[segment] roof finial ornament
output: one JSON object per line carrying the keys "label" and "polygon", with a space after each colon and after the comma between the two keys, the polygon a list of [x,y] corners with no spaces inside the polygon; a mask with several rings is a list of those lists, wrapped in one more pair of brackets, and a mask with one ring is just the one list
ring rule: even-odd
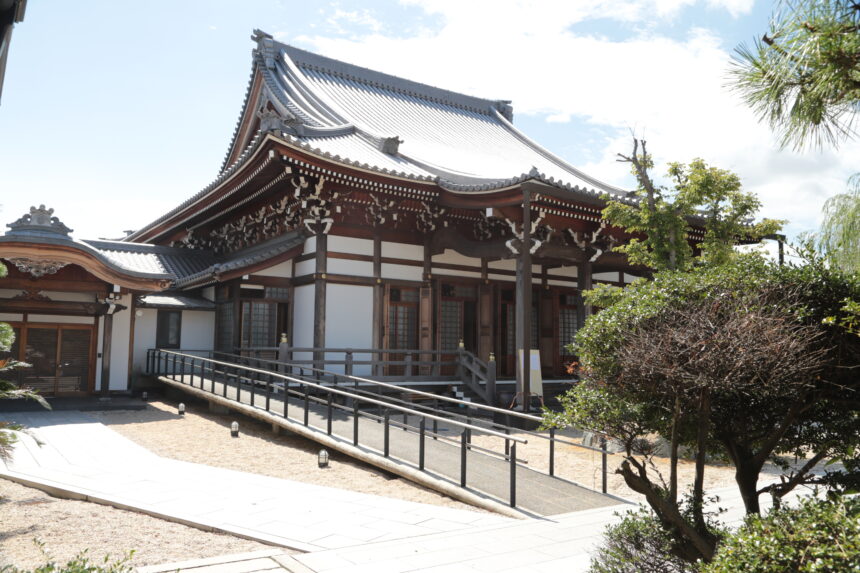
{"label": "roof finial ornament", "polygon": [[513,111],[512,102],[509,100],[501,100],[495,102],[495,107],[499,112],[502,116],[510,122],[513,122]]}
{"label": "roof finial ornament", "polygon": [[6,225],[11,229],[5,234],[10,235],[49,235],[67,237],[72,230],[62,223],[58,218],[53,216],[54,208],[47,208],[43,204],[38,207],[32,206],[29,213],[24,215],[16,221]]}
{"label": "roof finial ornament", "polygon": [[273,36],[256,28],[250,38],[258,44],[257,51],[262,58],[266,67],[266,68],[273,69],[275,65],[275,60],[277,56],[277,52],[274,43]]}
{"label": "roof finial ornament", "polygon": [[382,138],[379,145],[380,150],[384,153],[391,155],[396,155],[399,150],[399,145],[404,142],[397,135],[392,137]]}

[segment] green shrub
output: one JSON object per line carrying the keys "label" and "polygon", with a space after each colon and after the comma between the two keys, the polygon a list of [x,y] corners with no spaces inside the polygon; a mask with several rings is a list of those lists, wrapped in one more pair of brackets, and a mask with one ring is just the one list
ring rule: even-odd
{"label": "green shrub", "polygon": [[751,573],[781,573],[786,572],[845,573],[860,570],[860,499],[835,496],[829,500],[806,499],[797,507],[791,507],[773,511],[765,517],[754,515],[748,516],[745,525],[720,546],[713,562],[702,569],[706,573],[734,573],[740,571]]}
{"label": "green shrub", "polygon": [[22,569],[12,565],[0,567],[0,573],[133,573],[134,569],[130,564],[133,553],[131,550],[124,558],[112,560],[108,554],[100,561],[91,561],[85,549],[64,564],[60,564],[42,550],[48,560],[43,564],[31,569]]}
{"label": "green shrub", "polygon": [[638,511],[627,514],[619,523],[607,527],[604,536],[604,542],[592,559],[589,573],[695,573],[699,568],[672,554],[673,538],[662,526],[651,510],[641,507]]}

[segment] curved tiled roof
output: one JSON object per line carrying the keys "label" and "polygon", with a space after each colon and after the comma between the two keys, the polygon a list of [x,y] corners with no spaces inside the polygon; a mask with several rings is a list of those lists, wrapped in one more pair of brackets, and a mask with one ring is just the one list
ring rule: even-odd
{"label": "curved tiled roof", "polygon": [[[270,40],[277,55],[268,66],[262,60],[258,63],[274,99],[285,100],[325,119],[330,126],[354,126],[357,134],[351,138],[322,138],[296,129],[292,138],[326,156],[333,156],[347,164],[357,164],[415,179],[434,178],[444,188],[464,192],[502,188],[532,178],[565,189],[593,194],[607,193],[623,199],[627,191],[603,183],[583,173],[529,139],[510,123],[510,107],[507,102],[482,99],[437,88],[341,62]],[[372,140],[397,136],[401,141],[395,153],[386,153],[377,146],[357,143],[363,137]]]}
{"label": "curved tiled roof", "polygon": [[[511,123],[512,111],[508,101],[483,99],[426,85],[328,58],[275,41],[271,36],[256,30],[253,66],[243,108],[222,170],[212,183],[168,213],[127,238],[132,241],[184,210],[215,189],[245,164],[269,135],[334,163],[421,182],[432,182],[449,191],[464,193],[503,189],[528,181],[537,181],[571,193],[571,198],[584,197],[590,199],[607,194],[617,199],[630,201],[625,190],[598,181],[565,162],[518,131]],[[250,128],[260,102],[282,120],[279,129],[270,125],[250,137],[242,127]]]}

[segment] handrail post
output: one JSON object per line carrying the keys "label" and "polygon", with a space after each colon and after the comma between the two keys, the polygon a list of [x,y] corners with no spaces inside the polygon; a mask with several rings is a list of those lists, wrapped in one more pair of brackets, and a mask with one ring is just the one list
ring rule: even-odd
{"label": "handrail post", "polygon": [[605,435],[601,435],[600,442],[601,453],[602,461],[602,493],[607,493],[607,467],[608,463],[607,454],[607,441]]}
{"label": "handrail post", "polygon": [[332,430],[332,424],[333,402],[333,394],[329,391],[327,401],[327,434],[331,436]]}
{"label": "handrail post", "polygon": [[516,444],[515,442],[511,445],[510,456],[510,507],[516,507]]}
{"label": "handrail post", "polygon": [[489,358],[487,365],[486,391],[488,404],[495,407],[497,405],[496,390],[497,364],[495,358],[495,354],[491,352]]}
{"label": "handrail post", "polygon": [[[222,389],[223,397],[226,398],[227,396],[228,378],[227,367],[223,365],[222,372]],[[213,377],[214,375],[214,371],[215,365],[213,365]]]}
{"label": "handrail post", "polygon": [[461,435],[461,448],[460,486],[466,488],[466,479],[467,449],[467,429],[464,429]]}
{"label": "handrail post", "polygon": [[389,420],[390,414],[387,408],[384,415],[384,457],[389,457],[390,448],[389,431]]}
{"label": "handrail post", "polygon": [[[433,438],[434,440],[438,440],[438,421],[435,417],[433,420],[433,434],[434,434]],[[434,399],[434,409],[438,411],[439,408],[438,399]]]}
{"label": "handrail post", "polygon": [[348,377],[353,375],[353,361],[354,359],[352,350],[347,350],[345,354],[345,373]]}
{"label": "handrail post", "polygon": [[251,394],[250,401],[251,406],[253,407],[255,406],[256,384],[256,380],[254,380],[253,374],[249,372],[250,393]]}
{"label": "handrail post", "polygon": [[236,402],[241,404],[241,383],[239,370],[240,366],[236,365],[234,368],[235,372],[236,392]]}
{"label": "handrail post", "polygon": [[308,427],[309,419],[309,388],[307,384],[304,384],[304,425]]}
{"label": "handrail post", "polygon": [[406,364],[405,365],[405,378],[411,378],[413,370],[412,359],[412,354],[406,354],[405,359]]}
{"label": "handrail post", "polygon": [[424,472],[425,462],[425,438],[426,418],[422,417],[419,424],[419,470]]}
{"label": "handrail post", "polygon": [[356,398],[353,398],[353,445],[358,447],[359,418],[358,401]]}
{"label": "handrail post", "polygon": [[554,476],[555,447],[555,428],[550,428],[549,433],[550,438],[549,443],[549,475]]}
{"label": "handrail post", "polygon": [[270,410],[271,395],[272,387],[272,375],[268,373],[266,383],[265,404],[265,408],[267,412]]}

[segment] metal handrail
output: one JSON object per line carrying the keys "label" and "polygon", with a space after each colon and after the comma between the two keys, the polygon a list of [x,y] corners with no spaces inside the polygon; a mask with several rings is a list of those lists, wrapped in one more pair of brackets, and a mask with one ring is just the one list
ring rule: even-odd
{"label": "metal handrail", "polygon": [[[159,352],[196,360],[204,360],[211,363],[233,368],[239,367],[247,371],[268,376],[272,376],[343,396],[357,398],[354,393],[344,391],[332,386],[326,386],[274,372],[217,360],[174,351],[166,349],[156,349]],[[524,444],[528,443],[527,440],[478,426],[400,406],[387,402],[367,397],[358,397],[361,401],[369,402],[375,405],[396,410],[400,412],[452,424],[465,429],[476,430],[490,435]]]}

